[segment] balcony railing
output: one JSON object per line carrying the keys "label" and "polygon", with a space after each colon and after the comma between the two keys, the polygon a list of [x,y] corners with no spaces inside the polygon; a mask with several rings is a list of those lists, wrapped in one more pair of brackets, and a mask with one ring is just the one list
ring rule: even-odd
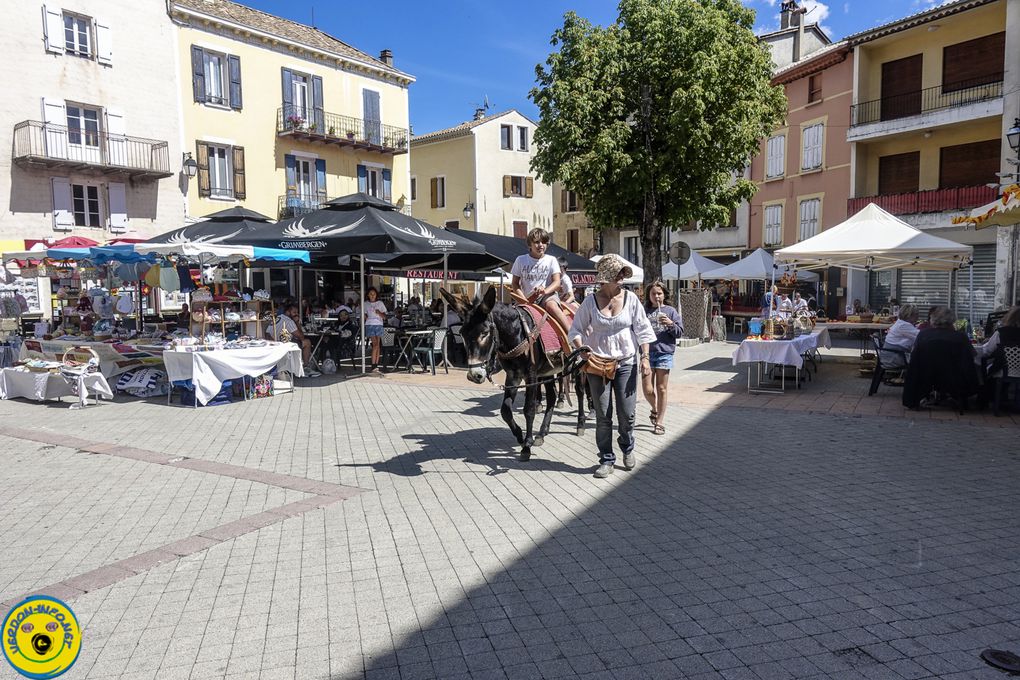
{"label": "balcony railing", "polygon": [[14,126],[13,161],[20,164],[53,167],[66,167],[82,170],[93,170],[106,173],[127,175],[139,178],[163,178],[172,176],[167,142],[163,141],[111,134],[105,131],[91,131],[37,121],[23,121]]}
{"label": "balcony railing", "polygon": [[968,210],[985,204],[994,200],[999,196],[997,188],[989,187],[982,185],[921,191],[909,193],[881,195],[848,199],[847,214],[851,217],[870,203],[874,203],[893,215],[898,215],[941,212],[959,210]]}
{"label": "balcony railing", "polygon": [[962,106],[968,104],[1003,97],[1003,78],[1002,73],[968,81],[952,84],[945,84],[912,92],[857,104],[851,106],[851,126],[897,119],[921,114],[927,112]]}
{"label": "balcony railing", "polygon": [[320,192],[309,195],[301,195],[290,193],[280,196],[278,200],[278,219],[285,219],[295,217],[309,213],[320,208],[327,199],[324,192]]}
{"label": "balcony railing", "polygon": [[408,129],[383,124],[379,121],[366,120],[327,112],[317,109],[288,105],[278,109],[277,122],[277,135],[284,135],[308,141],[326,143],[393,154],[401,154],[408,152]]}

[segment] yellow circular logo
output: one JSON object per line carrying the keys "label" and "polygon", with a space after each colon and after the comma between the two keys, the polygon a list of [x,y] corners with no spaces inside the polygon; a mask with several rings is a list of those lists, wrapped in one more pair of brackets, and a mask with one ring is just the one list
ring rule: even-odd
{"label": "yellow circular logo", "polygon": [[33,596],[26,599],[14,607],[5,617],[2,628],[4,656],[14,669],[26,677],[41,679],[54,678],[66,672],[75,662],[81,649],[81,631],[77,620],[71,608],[60,600],[45,596]]}

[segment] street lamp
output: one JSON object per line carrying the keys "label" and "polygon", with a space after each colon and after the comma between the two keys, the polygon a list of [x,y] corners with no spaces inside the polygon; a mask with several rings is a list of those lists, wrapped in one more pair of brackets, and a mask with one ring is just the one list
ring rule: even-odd
{"label": "street lamp", "polygon": [[472,201],[468,201],[465,205],[463,209],[463,215],[466,220],[470,220],[473,211],[475,206]]}
{"label": "street lamp", "polygon": [[1015,118],[1013,127],[1007,131],[1006,135],[1010,147],[1015,151],[1020,152],[1020,118]]}
{"label": "street lamp", "polygon": [[183,153],[182,166],[182,171],[186,177],[191,178],[196,177],[198,170],[198,166],[196,161],[192,158],[192,154],[188,152]]}

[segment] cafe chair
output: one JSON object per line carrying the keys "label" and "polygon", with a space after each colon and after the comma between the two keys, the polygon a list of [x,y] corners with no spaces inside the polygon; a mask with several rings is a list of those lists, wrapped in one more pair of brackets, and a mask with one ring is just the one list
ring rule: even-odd
{"label": "cafe chair", "polygon": [[868,395],[871,396],[876,394],[880,383],[884,381],[886,385],[897,386],[902,386],[902,383],[892,383],[885,379],[886,373],[895,374],[889,377],[900,377],[907,367],[907,352],[899,347],[892,346],[884,347],[879,335],[875,334],[872,339],[875,348],[876,360],[871,384]]}
{"label": "cafe chair", "polygon": [[733,317],[732,328],[733,333],[737,333],[744,334],[745,330],[745,321],[743,317]]}
{"label": "cafe chair", "polygon": [[397,351],[396,342],[396,329],[389,327],[384,327],[380,347],[381,352],[380,359],[382,366],[387,367],[394,359]]}
{"label": "cafe chair", "polygon": [[427,344],[417,347],[413,350],[419,361],[424,365],[422,357],[427,356],[432,375],[436,375],[436,358],[439,357],[443,362],[444,369],[448,375],[448,364],[445,360],[445,344],[448,328],[434,328]]}
{"label": "cafe chair", "polygon": [[996,379],[993,412],[995,416],[999,416],[1001,411],[1001,402],[1003,394],[1012,385],[1014,389],[1014,400],[1020,392],[1020,346],[1014,345],[1008,345],[1001,348],[1005,359],[1005,365],[1001,376]]}

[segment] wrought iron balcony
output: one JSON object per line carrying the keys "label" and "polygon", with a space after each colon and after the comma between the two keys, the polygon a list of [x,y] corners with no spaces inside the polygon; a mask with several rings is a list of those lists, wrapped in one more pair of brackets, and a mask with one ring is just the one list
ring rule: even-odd
{"label": "wrought iron balcony", "polygon": [[306,196],[299,195],[295,193],[290,193],[280,196],[278,200],[278,219],[285,219],[307,214],[320,208],[327,199],[324,191]]}
{"label": "wrought iron balcony", "polygon": [[24,166],[61,167],[77,170],[155,179],[172,176],[167,142],[122,135],[114,135],[104,131],[91,131],[37,121],[23,121],[14,126],[13,161]]}
{"label": "wrought iron balcony", "polygon": [[1003,93],[1003,73],[997,73],[982,78],[951,84],[945,84],[916,91],[861,103],[851,106],[851,126],[903,118],[933,111],[957,107],[977,102],[1001,98]]}
{"label": "wrought iron balcony", "polygon": [[278,109],[277,120],[277,134],[307,141],[331,144],[397,155],[408,152],[408,129],[383,124],[379,121],[366,120],[327,112],[317,109],[288,105]]}
{"label": "wrought iron balcony", "polygon": [[908,193],[880,195],[848,199],[847,212],[848,217],[857,213],[870,203],[874,203],[893,215],[919,214],[959,210],[968,210],[988,203],[999,197],[998,188],[981,185],[920,191]]}

